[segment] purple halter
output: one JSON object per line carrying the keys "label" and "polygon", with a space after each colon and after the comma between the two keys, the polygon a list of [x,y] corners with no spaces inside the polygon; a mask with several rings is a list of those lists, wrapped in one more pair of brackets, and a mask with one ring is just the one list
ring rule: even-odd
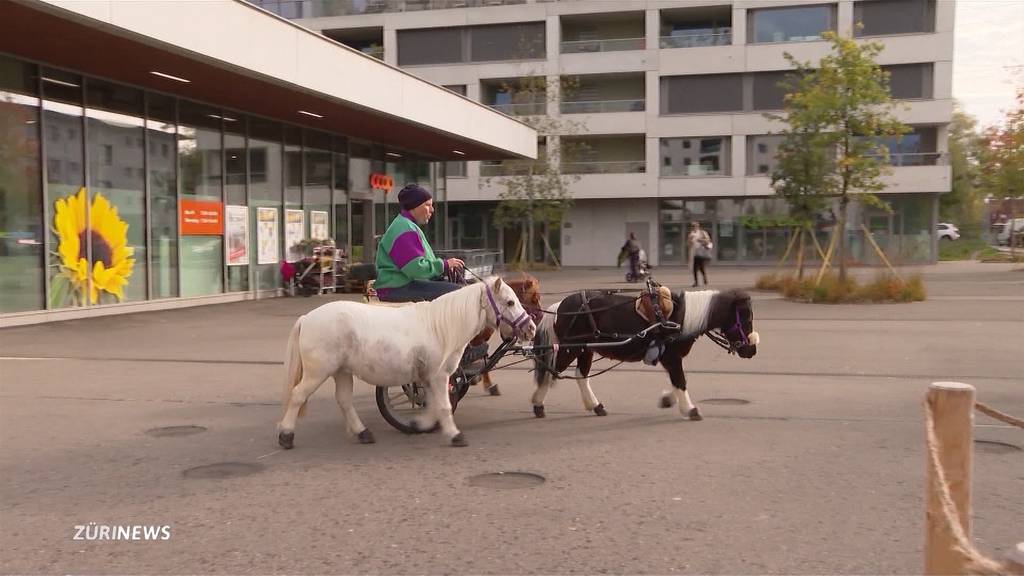
{"label": "purple halter", "polygon": [[502,321],[510,325],[517,337],[522,335],[522,331],[521,327],[527,322],[531,320],[530,315],[525,310],[514,320],[509,320],[502,315],[496,303],[492,290],[488,284],[484,282],[485,289],[488,299],[496,318],[496,327],[500,327]]}
{"label": "purple halter", "polygon": [[[737,308],[735,312],[736,316],[736,320],[734,324],[727,332],[728,335],[734,331],[734,330],[738,332],[741,338],[739,342],[743,345],[747,345],[749,342],[749,340],[746,333],[744,332],[738,308]],[[729,344],[732,344],[731,340]]]}

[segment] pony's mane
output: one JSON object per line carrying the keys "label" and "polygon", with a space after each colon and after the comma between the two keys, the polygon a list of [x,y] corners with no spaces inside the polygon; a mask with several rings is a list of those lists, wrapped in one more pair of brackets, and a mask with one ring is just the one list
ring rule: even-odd
{"label": "pony's mane", "polygon": [[433,330],[443,342],[445,350],[454,349],[454,343],[462,339],[463,334],[456,334],[462,326],[466,325],[465,332],[470,335],[465,337],[466,342],[477,332],[480,321],[479,314],[482,310],[479,304],[484,288],[483,282],[478,282],[443,295],[430,302],[421,302],[416,304]]}
{"label": "pony's mane", "polygon": [[706,290],[702,291],[690,291],[684,292],[684,312],[682,330],[684,335],[689,336],[693,336],[701,334],[707,329],[707,324],[711,309],[711,304],[715,298],[720,292],[716,290]]}

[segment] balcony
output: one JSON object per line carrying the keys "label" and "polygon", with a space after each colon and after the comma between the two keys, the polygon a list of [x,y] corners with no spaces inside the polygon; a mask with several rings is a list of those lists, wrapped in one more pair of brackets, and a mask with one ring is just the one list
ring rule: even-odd
{"label": "balcony", "polygon": [[562,172],[566,174],[621,174],[644,173],[646,170],[646,161],[642,160],[633,160],[629,161],[606,161],[584,162],[566,162],[561,164]]}
{"label": "balcony", "polygon": [[564,15],[560,18],[561,46],[561,53],[590,53],[643,50],[646,48],[645,33],[645,18],[643,12],[617,12],[592,14]]}
{"label": "balcony", "polygon": [[547,112],[547,106],[546,102],[525,102],[521,103],[498,103],[488,104],[488,106],[509,116],[524,116],[545,115]]}
{"label": "balcony", "polygon": [[682,32],[668,36],[664,36],[660,38],[660,48],[664,49],[679,48],[705,47],[712,46],[727,46],[732,44],[732,34],[731,29],[727,28],[716,31],[690,31]]}
{"label": "balcony", "polygon": [[335,41],[380,60],[384,60],[383,35],[383,27],[366,27],[362,28],[336,29],[322,31],[323,35]]}
{"label": "balcony", "polygon": [[947,154],[935,152],[925,152],[923,153],[895,153],[889,155],[889,165],[895,167],[918,166],[937,166],[946,165],[948,162]]}
{"label": "balcony", "polygon": [[466,8],[489,7],[525,4],[527,0],[369,0],[357,2],[350,0],[247,0],[259,7],[286,18],[293,19],[387,13]]}
{"label": "balcony", "polygon": [[641,37],[639,38],[629,38],[598,40],[585,40],[565,41],[561,42],[561,53],[592,53],[637,50],[644,50],[646,46],[646,39]]}
{"label": "balcony", "polygon": [[661,20],[659,45],[662,49],[719,46],[732,45],[732,7],[728,5],[685,8],[664,9],[660,13]]}
{"label": "balcony", "polygon": [[487,177],[512,176],[526,175],[540,171],[532,163],[520,161],[510,161],[506,162],[498,161],[485,161],[480,164],[480,177]]}
{"label": "balcony", "polygon": [[562,114],[586,114],[603,113],[626,112],[641,112],[645,110],[645,99],[628,99],[626,100],[600,100],[572,101],[562,102],[560,105],[560,110]]}

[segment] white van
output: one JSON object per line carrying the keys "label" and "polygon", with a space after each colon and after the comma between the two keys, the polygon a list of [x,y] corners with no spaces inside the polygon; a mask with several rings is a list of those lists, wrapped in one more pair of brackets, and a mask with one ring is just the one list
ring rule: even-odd
{"label": "white van", "polygon": [[1024,244],[1024,218],[1015,218],[1012,222],[1012,232],[1008,222],[992,224],[992,228],[997,245],[1010,245],[1011,233],[1015,243],[1018,246]]}

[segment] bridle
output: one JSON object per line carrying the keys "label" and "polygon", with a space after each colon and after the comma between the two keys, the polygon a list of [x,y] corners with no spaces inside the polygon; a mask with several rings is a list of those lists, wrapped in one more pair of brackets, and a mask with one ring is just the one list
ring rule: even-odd
{"label": "bridle", "polygon": [[[744,330],[739,311],[738,305],[735,309],[735,321],[732,326],[724,330],[719,329],[715,332],[710,331],[706,333],[709,339],[716,344],[726,350],[730,354],[736,353],[740,348],[750,345],[750,339],[748,335]],[[733,339],[732,334],[738,334],[738,338]]]}
{"label": "bridle", "polygon": [[514,319],[511,320],[502,314],[496,302],[493,292],[488,284],[482,281],[486,292],[489,303],[494,313],[496,320],[496,328],[500,328],[502,321],[510,326],[516,336],[524,336],[522,326],[533,319],[525,309],[522,313]]}

